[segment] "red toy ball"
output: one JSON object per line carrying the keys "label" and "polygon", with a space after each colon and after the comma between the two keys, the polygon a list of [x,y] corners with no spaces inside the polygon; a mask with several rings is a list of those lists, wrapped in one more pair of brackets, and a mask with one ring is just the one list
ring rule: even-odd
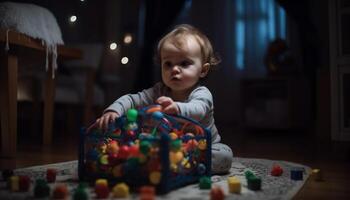
{"label": "red toy ball", "polygon": [[101,184],[97,184],[96,186],[95,184],[95,189],[96,197],[100,199],[104,199],[108,198],[110,190],[109,192],[109,190],[108,185]]}
{"label": "red toy ball", "polygon": [[218,187],[214,187],[211,189],[210,196],[211,200],[223,200],[225,197],[224,190],[223,192],[222,188]]}
{"label": "red toy ball", "polygon": [[68,197],[69,193],[68,189],[66,185],[63,184],[61,185],[56,186],[53,192],[53,199],[66,199]]}
{"label": "red toy ball", "polygon": [[283,172],[283,171],[282,167],[278,165],[274,165],[272,168],[271,173],[272,176],[281,176]]}

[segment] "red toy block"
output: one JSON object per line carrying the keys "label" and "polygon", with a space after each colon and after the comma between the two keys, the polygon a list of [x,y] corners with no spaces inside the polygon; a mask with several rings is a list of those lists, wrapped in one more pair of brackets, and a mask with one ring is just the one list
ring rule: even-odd
{"label": "red toy block", "polygon": [[95,187],[96,198],[103,199],[104,199],[108,198],[110,190],[109,192],[109,190],[108,185],[102,184],[96,184]]}
{"label": "red toy block", "polygon": [[19,190],[24,192],[29,190],[31,182],[30,183],[30,178],[27,176],[19,176]]}
{"label": "red toy block", "polygon": [[140,189],[140,200],[154,200],[155,198],[155,187],[153,186],[142,186]]}
{"label": "red toy block", "polygon": [[46,178],[48,183],[52,183],[56,181],[56,176],[57,172],[56,169],[47,169],[46,174]]}

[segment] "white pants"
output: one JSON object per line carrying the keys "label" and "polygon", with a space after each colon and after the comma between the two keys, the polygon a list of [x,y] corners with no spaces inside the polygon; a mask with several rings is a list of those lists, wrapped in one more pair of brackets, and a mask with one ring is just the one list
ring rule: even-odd
{"label": "white pants", "polygon": [[231,164],[233,159],[233,154],[231,148],[225,144],[221,143],[213,143],[212,146],[212,174],[219,174],[228,173],[230,168],[231,168]]}

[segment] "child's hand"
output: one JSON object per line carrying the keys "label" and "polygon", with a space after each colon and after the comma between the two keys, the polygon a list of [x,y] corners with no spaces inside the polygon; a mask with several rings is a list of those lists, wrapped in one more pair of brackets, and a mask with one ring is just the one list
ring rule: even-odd
{"label": "child's hand", "polygon": [[113,111],[109,111],[105,113],[104,113],[101,117],[97,119],[95,123],[95,127],[99,128],[100,129],[107,130],[108,128],[109,123],[114,122],[117,117],[119,117],[118,113]]}
{"label": "child's hand", "polygon": [[179,112],[180,112],[176,102],[173,101],[170,97],[162,96],[163,97],[159,97],[156,101],[156,103],[160,104],[162,107],[164,113],[171,114],[179,114]]}

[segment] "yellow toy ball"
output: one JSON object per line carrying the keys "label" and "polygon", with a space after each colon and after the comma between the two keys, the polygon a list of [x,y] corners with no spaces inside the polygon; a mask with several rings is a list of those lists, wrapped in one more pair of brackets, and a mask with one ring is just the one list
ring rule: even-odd
{"label": "yellow toy ball", "polygon": [[108,155],[102,155],[100,158],[100,163],[104,165],[107,165],[109,163],[108,160]]}
{"label": "yellow toy ball", "polygon": [[170,138],[173,140],[177,139],[178,137],[178,135],[174,132],[170,132],[172,133],[169,133]]}
{"label": "yellow toy ball", "polygon": [[172,164],[176,164],[180,162],[184,157],[183,152],[180,151],[174,152],[171,151],[169,154],[169,159]]}
{"label": "yellow toy ball", "polygon": [[207,144],[206,140],[202,139],[200,140],[199,140],[198,144],[198,148],[201,150],[205,150],[207,148]]}
{"label": "yellow toy ball", "polygon": [[152,184],[156,185],[160,183],[161,177],[161,173],[158,171],[152,171],[149,176],[149,179]]}
{"label": "yellow toy ball", "polygon": [[116,184],[113,188],[112,190],[113,194],[113,197],[118,198],[127,198],[129,195],[129,188],[127,184],[123,183],[118,183],[120,184]]}

